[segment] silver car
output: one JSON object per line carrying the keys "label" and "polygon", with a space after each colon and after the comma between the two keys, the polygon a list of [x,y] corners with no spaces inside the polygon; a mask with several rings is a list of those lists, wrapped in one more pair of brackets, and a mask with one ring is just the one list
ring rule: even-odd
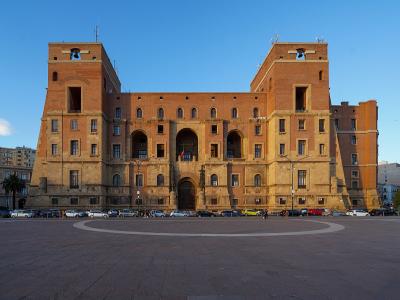
{"label": "silver car", "polygon": [[33,211],[23,210],[13,210],[11,213],[11,217],[14,218],[32,218],[34,217],[34,213]]}

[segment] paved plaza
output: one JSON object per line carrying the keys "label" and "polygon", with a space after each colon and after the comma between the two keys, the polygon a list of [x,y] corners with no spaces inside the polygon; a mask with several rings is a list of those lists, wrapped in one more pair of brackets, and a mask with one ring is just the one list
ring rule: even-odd
{"label": "paved plaza", "polygon": [[260,218],[243,218],[118,219],[100,220],[78,219],[70,220],[42,219],[22,220],[0,219],[0,232],[2,239],[0,250],[0,299],[267,299],[398,299],[400,292],[400,217],[355,217],[293,218],[271,217],[265,221]]}

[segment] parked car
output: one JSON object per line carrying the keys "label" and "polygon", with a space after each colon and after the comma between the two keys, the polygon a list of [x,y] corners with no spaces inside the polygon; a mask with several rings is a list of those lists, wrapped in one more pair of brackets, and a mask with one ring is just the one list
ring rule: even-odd
{"label": "parked car", "polygon": [[0,207],[0,218],[7,218],[11,216],[10,210],[8,208],[4,207]]}
{"label": "parked car", "polygon": [[65,212],[65,216],[68,217],[73,217],[75,218],[80,217],[84,217],[86,216],[86,212],[79,210],[66,210]]}
{"label": "parked car", "polygon": [[285,215],[292,216],[301,216],[301,212],[298,210],[283,210],[280,212],[280,216],[287,216]]}
{"label": "parked car", "polygon": [[307,216],[308,214],[308,209],[307,208],[304,208],[300,209],[300,212],[301,216]]}
{"label": "parked car", "polygon": [[323,216],[325,213],[325,209],[321,208],[316,208],[312,209],[308,209],[308,215],[311,216]]}
{"label": "parked car", "polygon": [[100,217],[103,218],[108,218],[109,216],[107,212],[104,212],[100,210],[90,210],[88,214],[89,217],[93,218],[98,217],[96,218]]}
{"label": "parked car", "polygon": [[137,217],[139,215],[138,211],[130,209],[123,209],[119,211],[119,217]]}
{"label": "parked car", "polygon": [[342,216],[347,216],[345,212],[334,210],[331,212],[331,216],[335,217]]}
{"label": "parked car", "polygon": [[197,213],[197,217],[215,217],[215,214],[209,211],[198,211]]}
{"label": "parked car", "polygon": [[397,215],[397,212],[395,210],[386,208],[380,208],[378,209],[373,209],[368,213],[372,216],[390,216]]}
{"label": "parked car", "polygon": [[261,215],[261,211],[260,210],[252,209],[247,209],[242,212],[244,214],[242,215],[249,216],[259,216]]}
{"label": "parked car", "polygon": [[13,210],[11,213],[11,217],[14,218],[33,218],[34,216],[34,212],[26,210],[21,210],[17,209],[19,210]]}
{"label": "parked car", "polygon": [[353,216],[368,216],[370,215],[367,211],[359,209],[352,209],[354,210],[350,210],[346,212],[346,215]]}
{"label": "parked car", "polygon": [[188,215],[189,214],[185,211],[174,210],[174,212],[173,210],[170,214],[170,217],[187,217]]}
{"label": "parked car", "polygon": [[159,210],[151,210],[150,212],[150,216],[153,217],[162,217],[160,218],[166,217],[166,215],[163,211]]}
{"label": "parked car", "polygon": [[107,212],[109,217],[118,217],[119,213],[119,211],[115,209],[112,209]]}
{"label": "parked car", "polygon": [[225,210],[220,213],[220,216],[225,217],[238,217],[243,215],[238,211],[232,210],[231,210]]}

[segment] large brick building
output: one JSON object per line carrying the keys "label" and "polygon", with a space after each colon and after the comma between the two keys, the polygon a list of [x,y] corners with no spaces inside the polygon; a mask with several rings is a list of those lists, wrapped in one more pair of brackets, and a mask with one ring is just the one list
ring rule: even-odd
{"label": "large brick building", "polygon": [[377,166],[377,105],[374,99],[353,107],[344,102],[339,106],[331,106],[329,90],[329,72],[327,43],[275,43],[251,83],[250,93],[122,93],[120,82],[101,43],[51,43],[49,47],[48,76],[48,89],[42,118],[37,154],[30,191],[29,206],[34,207],[135,207],[169,209],[201,209],[220,210],[230,208],[267,208],[277,210],[292,207],[323,207],[344,209],[354,206],[371,208],[379,205],[376,188]]}

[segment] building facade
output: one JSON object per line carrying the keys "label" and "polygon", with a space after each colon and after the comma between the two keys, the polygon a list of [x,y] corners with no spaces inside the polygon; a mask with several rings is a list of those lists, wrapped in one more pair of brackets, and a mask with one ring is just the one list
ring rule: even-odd
{"label": "building facade", "polygon": [[[267,208],[271,210],[307,207],[323,207],[341,209],[353,207],[378,207],[379,203],[376,187],[377,161],[377,105],[374,99],[353,107],[345,103],[338,106],[331,106],[329,92],[329,71],[327,43],[274,43],[264,62],[257,72],[247,93],[122,93],[120,82],[101,43],[50,43],[49,47],[48,76],[48,88],[39,137],[37,158],[34,168],[29,201],[30,207],[134,207],[152,209],[206,209],[213,210],[255,208]],[[357,136],[357,143],[352,145],[352,135]]]}
{"label": "building facade", "polygon": [[[12,207],[12,194],[6,194],[4,189],[2,188],[1,183],[8,177],[13,174],[16,174],[20,179],[25,181],[28,187],[30,182],[32,174],[32,170],[35,159],[36,150],[30,148],[24,147],[8,148],[0,147],[0,206],[7,207]],[[25,204],[28,193],[28,188],[26,187],[16,195],[17,200],[16,207],[22,208]]]}

